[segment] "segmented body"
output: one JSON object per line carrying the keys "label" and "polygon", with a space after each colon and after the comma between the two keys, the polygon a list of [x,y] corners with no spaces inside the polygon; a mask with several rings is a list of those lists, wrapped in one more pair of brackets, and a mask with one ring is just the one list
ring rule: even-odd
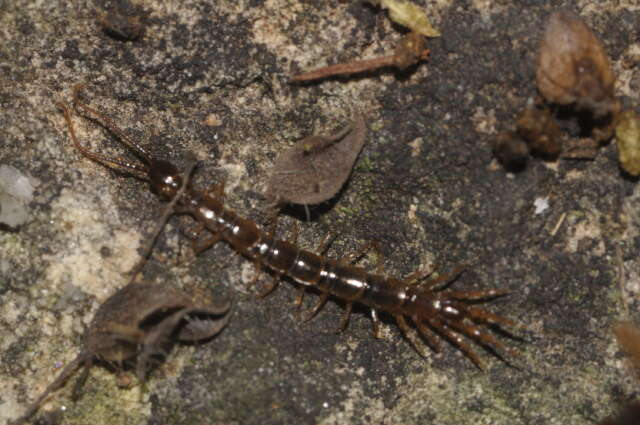
{"label": "segmented body", "polygon": [[[286,276],[304,286],[317,288],[322,294],[320,301],[313,310],[312,315],[321,308],[329,295],[346,301],[343,328],[347,323],[353,302],[363,304],[371,308],[375,331],[378,323],[377,310],[392,314],[403,332],[420,354],[425,355],[420,337],[434,349],[439,350],[439,341],[436,334],[452,343],[473,361],[478,367],[483,367],[479,357],[461,337],[463,335],[499,354],[502,350],[514,355],[518,353],[506,347],[480,325],[489,324],[514,325],[513,321],[473,305],[473,301],[505,295],[507,291],[496,289],[469,291],[460,291],[449,289],[434,289],[438,284],[450,282],[457,274],[447,275],[419,284],[429,274],[417,273],[406,279],[399,279],[378,273],[374,274],[345,260],[336,260],[297,247],[294,243],[278,239],[263,230],[253,222],[224,207],[222,187],[216,192],[198,190],[188,187],[183,189],[175,212],[190,215],[213,235],[203,244],[204,249],[221,239],[229,243],[237,252],[254,261],[258,268],[265,267],[273,271],[277,277]],[[182,179],[179,170],[169,162],[152,158],[143,148],[129,138],[106,117],[78,100],[77,87],[74,92],[74,104],[88,114],[97,119],[140,157],[144,160],[144,164],[137,164],[121,158],[109,158],[90,151],[78,142],[73,127],[68,106],[61,103],[73,142],[83,155],[106,166],[123,171],[150,182],[152,190],[166,200],[172,200],[181,187]],[[420,335],[407,322],[407,318],[413,322]]]}

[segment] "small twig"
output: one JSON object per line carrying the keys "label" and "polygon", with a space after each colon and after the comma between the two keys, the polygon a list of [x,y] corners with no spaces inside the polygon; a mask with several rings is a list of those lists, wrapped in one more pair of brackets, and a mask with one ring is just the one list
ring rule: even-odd
{"label": "small twig", "polygon": [[141,258],[133,268],[128,273],[131,277],[131,282],[133,282],[138,273],[139,273],[148,260],[159,235],[162,231],[169,217],[175,212],[174,209],[175,205],[182,196],[188,186],[190,177],[196,164],[196,159],[189,161],[183,175],[183,184],[173,198],[167,205],[162,216],[161,217],[143,249]]}
{"label": "small twig", "polygon": [[555,236],[563,223],[567,215],[567,214],[565,211],[560,217],[554,228],[551,233],[550,236],[553,237]]}
{"label": "small twig", "polygon": [[402,71],[411,66],[427,58],[430,52],[425,46],[425,38],[417,32],[410,33],[401,40],[393,55],[355,61],[347,63],[337,64],[324,67],[309,72],[296,75],[291,80],[291,82],[302,82],[315,80],[340,75],[351,75],[386,67],[394,67]]}

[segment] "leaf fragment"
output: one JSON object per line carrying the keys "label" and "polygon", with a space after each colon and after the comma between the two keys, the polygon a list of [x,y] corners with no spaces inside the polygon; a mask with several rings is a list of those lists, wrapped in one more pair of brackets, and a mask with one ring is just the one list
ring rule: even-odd
{"label": "leaf fragment", "polygon": [[315,135],[305,138],[292,147],[281,154],[274,164],[272,174],[267,185],[266,195],[269,200],[275,203],[318,204],[330,199],[337,194],[348,178],[355,162],[364,144],[366,135],[366,125],[362,117],[358,117],[354,122],[335,134],[329,136]]}
{"label": "leaf fragment", "polygon": [[640,176],[640,116],[632,111],[626,111],[621,114],[619,122],[615,130],[616,134],[616,142],[618,150],[619,160],[621,167],[628,173],[633,176]]}
{"label": "leaf fragment", "polygon": [[389,16],[391,20],[398,24],[406,27],[427,37],[438,37],[442,34],[433,27],[422,8],[409,1],[401,0],[370,0],[369,2],[388,10]]}

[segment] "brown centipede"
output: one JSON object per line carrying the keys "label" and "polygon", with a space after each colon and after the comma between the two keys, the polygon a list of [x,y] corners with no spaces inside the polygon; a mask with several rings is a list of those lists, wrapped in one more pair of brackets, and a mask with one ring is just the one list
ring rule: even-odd
{"label": "brown centipede", "polygon": [[[165,160],[155,158],[145,149],[129,137],[110,119],[79,100],[80,85],[73,89],[73,103],[75,107],[98,122],[120,139],[121,143],[143,161],[135,162],[119,157],[108,157],[92,151],[80,144],[75,133],[69,106],[60,102],[56,102],[63,112],[73,144],[86,157],[107,167],[127,174],[149,183],[152,191],[166,201],[172,200],[181,188],[183,193],[176,203],[175,213],[192,216],[208,234],[206,238],[195,241],[194,248],[198,251],[206,249],[223,239],[236,251],[254,262],[258,272],[263,268],[270,269],[275,278],[268,292],[276,287],[284,275],[303,287],[314,287],[321,293],[318,303],[313,307],[308,318],[313,317],[324,305],[330,296],[343,300],[346,306],[341,321],[342,330],[347,326],[354,302],[370,307],[374,333],[378,333],[379,326],[378,311],[386,312],[394,318],[402,332],[420,355],[425,356],[423,340],[436,351],[440,351],[440,338],[448,341],[467,356],[478,368],[483,368],[480,358],[462,336],[474,341],[503,359],[501,352],[517,355],[517,351],[507,347],[482,327],[489,325],[516,326],[512,320],[474,305],[479,301],[504,295],[509,291],[501,289],[455,290],[446,287],[460,274],[459,270],[429,280],[430,273],[418,271],[403,279],[384,275],[380,259],[374,274],[354,264],[373,244],[369,244],[357,253],[338,260],[296,247],[295,240],[288,241],[277,239],[270,233],[263,230],[254,222],[225,207],[223,201],[224,188],[222,183],[211,190],[197,190],[191,187],[182,188],[181,174],[175,165]],[[416,330],[410,326],[407,318],[415,325]]]}

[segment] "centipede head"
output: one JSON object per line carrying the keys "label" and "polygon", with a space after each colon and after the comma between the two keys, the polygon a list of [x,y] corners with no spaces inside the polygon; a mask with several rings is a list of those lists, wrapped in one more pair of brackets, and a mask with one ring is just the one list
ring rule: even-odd
{"label": "centipede head", "polygon": [[181,174],[178,168],[173,164],[164,160],[153,160],[149,169],[148,176],[151,190],[165,200],[171,200],[177,193],[183,183]]}

